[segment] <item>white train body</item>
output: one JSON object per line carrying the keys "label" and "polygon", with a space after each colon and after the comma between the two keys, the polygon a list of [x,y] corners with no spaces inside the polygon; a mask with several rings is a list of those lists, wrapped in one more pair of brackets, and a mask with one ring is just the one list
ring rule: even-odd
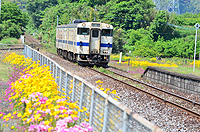
{"label": "white train body", "polygon": [[61,25],[57,26],[56,37],[56,43],[57,53],[65,58],[76,61],[81,64],[85,63],[92,64],[107,65],[112,51],[113,33],[113,26],[105,23],[97,22],[87,22],[82,20],[78,20],[71,24],[65,25]]}

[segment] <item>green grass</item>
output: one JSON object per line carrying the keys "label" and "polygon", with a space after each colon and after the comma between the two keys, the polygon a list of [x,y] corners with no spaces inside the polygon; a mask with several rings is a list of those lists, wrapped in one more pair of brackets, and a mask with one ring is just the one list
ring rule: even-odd
{"label": "green grass", "polygon": [[39,48],[45,51],[51,52],[52,53],[57,54],[57,50],[55,46],[53,45],[55,44],[49,44],[51,45],[47,44],[42,43],[42,47]]}
{"label": "green grass", "polygon": [[[172,71],[170,72],[175,72],[184,74],[200,76],[200,68],[197,68],[197,66],[194,73],[193,71],[193,67],[189,67],[189,63],[190,63],[194,60],[185,58],[171,57],[173,58],[162,58],[162,61],[160,60],[156,60],[156,63],[165,63],[169,62],[172,63],[172,62],[178,65],[178,67],[169,67],[171,68],[159,67],[165,70]],[[110,62],[109,65],[110,66],[116,67],[123,70],[128,71],[136,71],[138,69],[146,69],[143,67],[135,67],[124,65],[125,64],[120,65],[115,62]],[[55,48],[54,44],[42,44],[42,47],[39,48],[42,49],[42,50],[57,54],[56,47]],[[130,56],[131,58],[131,60],[137,60],[146,61],[150,61],[151,58],[148,57],[142,58]],[[132,74],[132,77],[140,78],[142,74],[143,73],[136,73]],[[111,73],[110,73],[106,70],[103,68],[95,68],[102,72],[109,74],[113,74]],[[127,56],[123,56],[122,60],[127,60],[126,57]],[[118,58],[114,58],[114,60],[118,60]],[[162,62],[163,60],[165,62]]]}
{"label": "green grass", "polygon": [[193,73],[193,67],[181,66],[177,67],[172,67],[168,68],[164,67],[159,67],[162,69],[169,71],[183,74],[192,75],[200,76],[200,68],[196,67],[195,66],[195,70]]}
{"label": "green grass", "polygon": [[21,41],[15,38],[5,38],[7,39],[2,39],[0,42],[0,44],[20,44],[21,42]]}
{"label": "green grass", "polygon": [[[174,62],[176,64],[178,64],[178,67],[159,67],[159,68],[169,71],[183,74],[192,75],[200,76],[200,68],[196,67],[195,68],[195,72],[193,72],[193,66],[188,63],[190,63],[193,61],[188,59],[174,58],[164,58],[163,60],[165,64],[167,61]],[[141,78],[142,73],[139,73],[135,72],[139,69],[143,69],[144,70],[147,68],[143,67],[139,67],[127,66],[127,64],[120,64],[122,65],[117,64],[117,61],[110,61],[109,64],[109,66],[111,66],[127,71],[132,72],[130,71],[134,71],[134,74],[133,72],[132,77]],[[156,63],[161,63],[161,61],[156,61]],[[146,58],[141,58],[143,59],[139,59],[144,61],[145,59]],[[185,65],[185,60],[187,60],[186,63]]]}
{"label": "green grass", "polygon": [[2,62],[4,54],[0,53],[0,82],[7,82],[9,78],[8,75],[5,75],[9,73],[10,69],[7,68],[11,68],[11,65],[9,64],[5,64],[7,63]]}

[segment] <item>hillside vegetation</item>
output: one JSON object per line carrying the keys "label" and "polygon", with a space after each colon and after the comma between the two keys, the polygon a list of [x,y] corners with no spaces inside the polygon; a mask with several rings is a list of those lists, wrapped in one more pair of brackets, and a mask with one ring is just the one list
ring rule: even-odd
{"label": "hillside vegetation", "polygon": [[[117,53],[122,52],[126,53],[130,51],[134,56],[147,57],[145,56],[152,57],[160,56],[165,57],[172,57],[191,58],[193,57],[194,49],[195,30],[194,26],[198,21],[200,24],[200,14],[193,14],[187,13],[180,15],[173,14],[166,11],[156,11],[155,6],[151,0],[143,0],[139,1],[131,0],[102,0],[100,1],[84,0],[24,0],[22,1],[27,3],[26,8],[28,12],[29,19],[28,26],[26,22],[22,25],[19,25],[29,33],[36,33],[36,37],[40,38],[43,41],[49,42],[53,45],[55,45],[55,39],[57,20],[57,16],[59,16],[59,25],[63,24],[67,24],[71,21],[75,19],[83,19],[89,21],[93,21],[95,16],[97,21],[101,21],[107,23],[112,24],[114,27],[113,53]],[[192,9],[197,9],[198,3],[194,0],[190,0],[190,4],[188,6]],[[10,37],[12,36],[11,33],[4,33],[1,38]],[[0,23],[2,25],[6,25],[7,19],[3,19]],[[5,16],[6,14],[5,8],[2,8],[2,13],[1,15]],[[197,49],[198,53],[200,49],[200,44],[197,40]],[[28,16],[24,14],[23,20],[27,20],[25,16]],[[3,2],[2,7],[4,7],[6,3]],[[167,3],[169,1],[163,1],[163,3]],[[24,32],[18,32],[18,34],[22,34]],[[18,2],[23,2],[18,0],[15,0]],[[185,1],[186,4],[189,1]],[[4,30],[8,30],[5,27]],[[198,40],[200,39],[198,34]]]}

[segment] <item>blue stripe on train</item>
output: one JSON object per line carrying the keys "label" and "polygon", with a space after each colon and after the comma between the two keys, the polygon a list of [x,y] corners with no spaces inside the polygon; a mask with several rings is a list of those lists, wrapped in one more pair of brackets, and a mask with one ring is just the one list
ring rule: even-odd
{"label": "blue stripe on train", "polygon": [[62,40],[60,39],[58,39],[57,42],[62,43]]}
{"label": "blue stripe on train", "polygon": [[109,44],[101,43],[100,47],[108,47],[112,48],[112,44]]}
{"label": "blue stripe on train", "polygon": [[85,46],[89,46],[89,43],[83,42],[82,43],[78,42],[77,41],[77,46],[82,46],[80,45]]}
{"label": "blue stripe on train", "polygon": [[68,41],[68,44],[73,45],[73,41]]}
{"label": "blue stripe on train", "polygon": [[63,43],[67,43],[67,40],[63,40]]}
{"label": "blue stripe on train", "polygon": [[[73,45],[74,42],[74,45],[81,46],[81,45],[84,46],[89,46],[89,43],[85,42],[79,43],[81,42],[77,42],[77,43],[72,41],[68,41],[68,44]],[[100,47],[108,47],[112,48],[112,44],[101,43]],[[57,41],[62,43],[62,40],[60,39],[57,40]],[[64,43],[67,43],[67,40],[63,40],[63,44]]]}

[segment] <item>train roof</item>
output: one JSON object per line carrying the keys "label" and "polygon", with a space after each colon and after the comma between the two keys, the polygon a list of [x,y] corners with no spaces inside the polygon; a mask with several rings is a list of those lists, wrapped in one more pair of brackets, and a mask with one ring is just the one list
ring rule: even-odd
{"label": "train roof", "polygon": [[[77,21],[75,23],[62,25],[58,25],[57,28],[77,28],[78,24],[83,23],[85,23],[87,25],[90,23],[100,23],[104,25],[105,27],[105,24],[107,25],[111,25],[109,24],[103,23],[101,22],[89,22],[81,20]],[[112,25],[111,26],[112,28]]]}
{"label": "train roof", "polygon": [[76,26],[80,23],[87,22],[86,20],[76,19],[77,20],[73,20],[72,23],[73,24],[62,25],[58,25],[57,28],[68,27],[72,27]]}

